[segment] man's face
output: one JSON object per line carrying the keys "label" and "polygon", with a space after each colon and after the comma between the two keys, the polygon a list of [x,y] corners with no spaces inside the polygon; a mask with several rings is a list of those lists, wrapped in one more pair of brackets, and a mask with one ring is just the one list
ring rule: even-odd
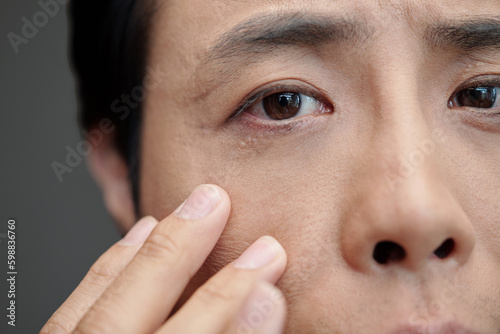
{"label": "man's face", "polygon": [[287,270],[278,284],[286,296],[288,307],[287,333],[386,333],[392,331],[426,333],[460,332],[454,321],[481,333],[497,333],[500,329],[500,24],[500,0],[457,0],[344,0],[289,1],[172,0],[159,3],[151,31],[149,66],[161,73],[159,86],[151,87],[145,104],[141,161],[141,212],[161,218],[171,213],[198,183],[216,183],[228,192],[232,203],[230,218],[223,236],[200,272],[193,278],[184,298],[262,235],[272,235],[283,245],[289,257]]}

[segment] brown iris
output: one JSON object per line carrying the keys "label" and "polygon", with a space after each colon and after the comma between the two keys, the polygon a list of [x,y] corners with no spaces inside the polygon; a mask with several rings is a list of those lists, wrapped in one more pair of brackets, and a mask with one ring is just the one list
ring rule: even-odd
{"label": "brown iris", "polygon": [[300,110],[301,104],[301,99],[300,94],[287,92],[288,93],[280,93],[271,95],[263,99],[263,106],[266,113],[271,119],[279,120],[286,119],[290,118],[297,115]]}
{"label": "brown iris", "polygon": [[497,96],[497,87],[473,87],[461,91],[457,94],[456,101],[460,107],[464,107],[481,108],[488,109],[493,108],[496,102]]}

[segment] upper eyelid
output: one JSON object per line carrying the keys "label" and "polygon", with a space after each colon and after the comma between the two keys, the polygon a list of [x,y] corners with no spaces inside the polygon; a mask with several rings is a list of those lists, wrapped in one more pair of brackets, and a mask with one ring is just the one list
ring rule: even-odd
{"label": "upper eyelid", "polygon": [[455,94],[465,89],[477,87],[492,86],[500,86],[500,75],[487,75],[483,76],[478,76],[470,79],[463,83],[455,90],[454,94]]}
{"label": "upper eyelid", "polygon": [[500,87],[500,80],[497,82],[473,82],[464,86],[458,89],[460,89],[461,90],[474,88],[487,87]]}
{"label": "upper eyelid", "polygon": [[319,96],[319,94],[315,92],[308,88],[291,85],[279,85],[275,86],[272,86],[261,91],[252,96],[249,100],[254,103],[271,95],[281,93],[290,92],[305,95],[319,100],[323,98]]}

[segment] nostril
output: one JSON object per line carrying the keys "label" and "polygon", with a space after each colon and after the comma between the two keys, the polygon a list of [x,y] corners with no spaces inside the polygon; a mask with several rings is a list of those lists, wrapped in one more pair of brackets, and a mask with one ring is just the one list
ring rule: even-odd
{"label": "nostril", "polygon": [[390,262],[396,262],[401,260],[406,257],[406,253],[404,249],[399,245],[393,242],[388,241],[378,242],[375,247],[373,253],[373,258],[380,264],[386,264]]}
{"label": "nostril", "polygon": [[434,252],[434,253],[437,257],[442,259],[447,257],[453,250],[455,246],[455,243],[453,239],[446,239]]}

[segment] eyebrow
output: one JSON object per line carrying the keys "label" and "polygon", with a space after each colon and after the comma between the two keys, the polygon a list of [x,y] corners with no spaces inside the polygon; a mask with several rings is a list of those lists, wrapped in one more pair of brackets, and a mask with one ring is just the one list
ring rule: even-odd
{"label": "eyebrow", "polygon": [[[243,58],[271,52],[282,46],[299,46],[313,48],[319,48],[326,43],[338,43],[347,42],[354,46],[360,44],[371,36],[373,32],[364,24],[352,19],[341,17],[335,17],[298,13],[290,14],[269,14],[251,19],[235,27],[221,36],[214,47],[209,50],[207,58],[208,62],[236,57]],[[466,52],[487,49],[500,49],[500,18],[472,20],[456,23],[435,25],[426,29],[425,38],[432,48],[445,48],[454,47]]]}
{"label": "eyebrow", "polygon": [[456,48],[462,51],[468,52],[481,51],[488,49],[500,51],[500,17],[492,19],[471,20],[452,25],[446,24],[442,24],[429,27],[426,32],[425,37],[429,43],[433,48]]}
{"label": "eyebrow", "polygon": [[359,44],[371,34],[365,25],[348,18],[335,18],[309,14],[297,13],[290,14],[269,14],[251,19],[235,27],[221,36],[214,47],[208,51],[207,61],[211,61],[237,57],[247,58],[249,55],[266,54],[284,46],[296,46],[320,49],[326,43],[337,43],[348,42],[352,44]]}

